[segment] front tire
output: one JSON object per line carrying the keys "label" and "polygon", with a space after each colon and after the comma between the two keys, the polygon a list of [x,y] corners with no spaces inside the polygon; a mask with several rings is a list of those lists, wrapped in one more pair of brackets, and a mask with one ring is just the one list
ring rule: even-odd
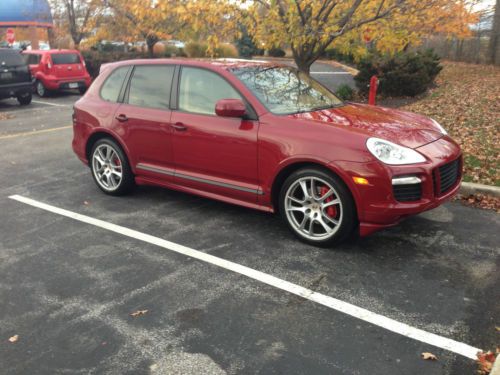
{"label": "front tire", "polygon": [[32,100],[32,96],[31,92],[25,94],[17,96],[17,99],[21,106],[29,105],[30,104]]}
{"label": "front tire", "polygon": [[342,180],[333,174],[316,168],[305,168],[292,173],[285,181],[281,189],[279,200],[280,212],[282,217],[292,232],[302,241],[312,245],[325,247],[340,243],[352,233],[357,224],[356,209],[351,193]]}
{"label": "front tire", "polygon": [[89,162],[94,180],[100,189],[105,193],[111,195],[122,195],[127,193],[134,187],[134,176],[132,172],[127,158],[121,147],[113,140],[108,138],[104,138],[99,140],[93,145]]}

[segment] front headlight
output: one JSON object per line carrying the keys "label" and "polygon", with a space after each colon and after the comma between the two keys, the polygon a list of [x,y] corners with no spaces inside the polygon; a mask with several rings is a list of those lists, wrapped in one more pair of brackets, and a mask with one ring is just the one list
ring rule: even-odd
{"label": "front headlight", "polygon": [[418,163],[425,162],[425,158],[419,153],[409,148],[404,147],[382,139],[376,138],[368,138],[366,145],[371,154],[381,161],[386,164],[395,165],[413,164]]}
{"label": "front headlight", "polygon": [[443,135],[448,135],[447,131],[435,120],[431,118],[431,119],[433,123],[440,131]]}

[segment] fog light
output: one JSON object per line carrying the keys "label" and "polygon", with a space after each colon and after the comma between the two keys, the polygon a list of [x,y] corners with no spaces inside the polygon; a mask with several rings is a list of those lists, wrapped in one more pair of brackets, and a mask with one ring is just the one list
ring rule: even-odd
{"label": "fog light", "polygon": [[362,177],[359,177],[355,176],[354,178],[353,176],[353,180],[356,184],[363,185],[369,185],[369,183],[367,179]]}

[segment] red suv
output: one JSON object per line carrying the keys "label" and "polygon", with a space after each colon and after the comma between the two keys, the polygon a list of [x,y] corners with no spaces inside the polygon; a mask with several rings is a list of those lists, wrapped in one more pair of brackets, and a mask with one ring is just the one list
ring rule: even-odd
{"label": "red suv", "polygon": [[41,97],[47,96],[50,91],[69,89],[77,89],[83,94],[91,84],[91,78],[86,69],[84,60],[79,51],[75,50],[28,50],[23,52],[31,71],[32,76],[35,78],[35,91]]}
{"label": "red suv", "polygon": [[117,195],[125,193],[135,184],[153,184],[270,212],[280,212],[290,229],[302,240],[317,245],[329,245],[344,239],[357,228],[362,235],[393,225],[405,217],[436,207],[452,197],[459,188],[462,166],[461,150],[436,121],[416,114],[374,106],[343,102],[309,76],[289,67],[269,63],[173,60],[135,60],[115,63],[106,66],[87,93],[75,104],[73,149],[79,158],[89,166],[97,186],[107,194]]}

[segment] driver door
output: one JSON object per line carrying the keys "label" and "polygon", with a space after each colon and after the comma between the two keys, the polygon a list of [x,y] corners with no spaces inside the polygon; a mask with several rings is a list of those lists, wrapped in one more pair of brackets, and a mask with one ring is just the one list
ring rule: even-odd
{"label": "driver door", "polygon": [[218,117],[215,113],[215,105],[218,100],[231,98],[244,100],[228,81],[213,71],[205,69],[183,66],[180,72],[177,109],[172,112],[171,122],[173,130],[172,139],[175,166],[176,170],[174,179],[176,183],[193,189],[255,203],[259,192],[257,164],[257,143],[258,121],[239,118]]}

